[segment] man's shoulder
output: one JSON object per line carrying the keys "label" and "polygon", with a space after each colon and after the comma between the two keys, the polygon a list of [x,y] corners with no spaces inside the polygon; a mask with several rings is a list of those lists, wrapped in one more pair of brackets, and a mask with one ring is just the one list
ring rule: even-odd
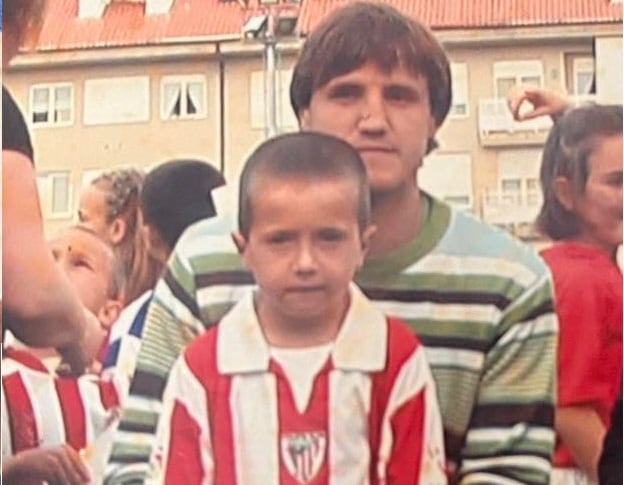
{"label": "man's shoulder", "polygon": [[492,268],[503,267],[511,268],[515,267],[520,271],[529,271],[537,276],[543,276],[547,271],[546,265],[532,246],[516,238],[506,231],[482,221],[472,214],[459,210],[451,209],[451,221],[447,230],[436,250],[442,253],[459,258],[494,262]]}

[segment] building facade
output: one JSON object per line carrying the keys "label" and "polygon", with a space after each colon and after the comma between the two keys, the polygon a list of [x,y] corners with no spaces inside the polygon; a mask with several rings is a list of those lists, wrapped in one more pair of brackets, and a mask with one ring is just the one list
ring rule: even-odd
{"label": "building facade", "polygon": [[[238,175],[245,158],[273,127],[267,116],[275,99],[275,123],[279,132],[298,129],[287,98],[293,62],[306,34],[331,10],[344,2],[337,0],[247,0],[57,0],[52,1],[35,51],[21,54],[2,78],[24,112],[32,135],[46,232],[51,235],[74,220],[80,190],[99,171],[128,166],[147,168],[170,158],[196,157],[220,167],[231,186],[232,214]],[[549,119],[521,123],[513,122],[504,97],[511,86],[520,82],[558,89],[581,99],[622,103],[622,4],[605,0],[552,0],[462,1],[451,11],[444,0],[417,2],[391,0],[396,7],[430,25],[447,50],[452,61],[453,107],[438,136],[440,147],[427,158],[419,174],[420,185],[443,199],[530,239],[533,235],[531,225],[541,202],[538,177],[541,149],[551,124]],[[276,35],[266,37],[267,28]]]}

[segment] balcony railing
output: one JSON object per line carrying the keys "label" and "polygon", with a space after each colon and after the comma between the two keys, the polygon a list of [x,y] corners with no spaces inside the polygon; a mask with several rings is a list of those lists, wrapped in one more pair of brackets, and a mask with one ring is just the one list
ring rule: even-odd
{"label": "balcony railing", "polygon": [[547,116],[540,117],[535,119],[518,122],[514,120],[512,115],[507,105],[506,99],[492,98],[492,99],[479,99],[479,131],[482,139],[493,134],[505,134],[512,135],[516,133],[546,132],[552,127],[552,120]]}
{"label": "balcony railing", "polygon": [[482,217],[487,223],[502,225],[527,224],[533,222],[537,216],[542,200],[541,194],[537,191],[519,192],[503,192],[496,190],[486,190],[482,196]]}

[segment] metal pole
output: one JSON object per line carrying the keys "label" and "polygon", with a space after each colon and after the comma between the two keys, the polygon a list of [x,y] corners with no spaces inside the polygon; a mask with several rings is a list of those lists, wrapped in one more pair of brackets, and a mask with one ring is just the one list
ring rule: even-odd
{"label": "metal pole", "polygon": [[277,124],[277,87],[276,53],[275,20],[273,11],[269,6],[267,21],[267,27],[265,41],[266,66],[265,71],[266,80],[265,81],[265,103],[266,133],[267,137],[271,137],[276,135],[278,131]]}

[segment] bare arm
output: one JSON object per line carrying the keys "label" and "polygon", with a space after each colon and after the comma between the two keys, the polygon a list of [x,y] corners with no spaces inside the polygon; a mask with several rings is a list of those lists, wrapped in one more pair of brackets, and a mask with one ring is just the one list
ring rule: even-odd
{"label": "bare arm", "polygon": [[558,434],[569,449],[578,467],[584,471],[592,480],[597,482],[597,467],[606,430],[597,413],[588,406],[567,406],[557,408],[555,414],[555,427]]}
{"label": "bare arm", "polygon": [[[30,160],[19,152],[3,150],[2,175],[3,193],[2,200],[3,220],[2,224],[3,310],[8,318],[4,323],[19,339],[32,346],[51,346],[59,348],[75,366],[81,361],[79,345],[84,333],[85,319],[83,307],[66,277],[56,265],[45,243],[34,169]],[[16,322],[13,326],[8,322]]]}
{"label": "bare arm", "polygon": [[[511,88],[507,96],[509,108],[513,116],[516,121],[522,121],[536,118],[542,116],[550,116],[554,121],[562,115],[570,106],[568,99],[563,95],[555,91],[550,89],[527,85],[517,85]],[[524,102],[528,102],[532,107],[527,111],[520,109]]]}

